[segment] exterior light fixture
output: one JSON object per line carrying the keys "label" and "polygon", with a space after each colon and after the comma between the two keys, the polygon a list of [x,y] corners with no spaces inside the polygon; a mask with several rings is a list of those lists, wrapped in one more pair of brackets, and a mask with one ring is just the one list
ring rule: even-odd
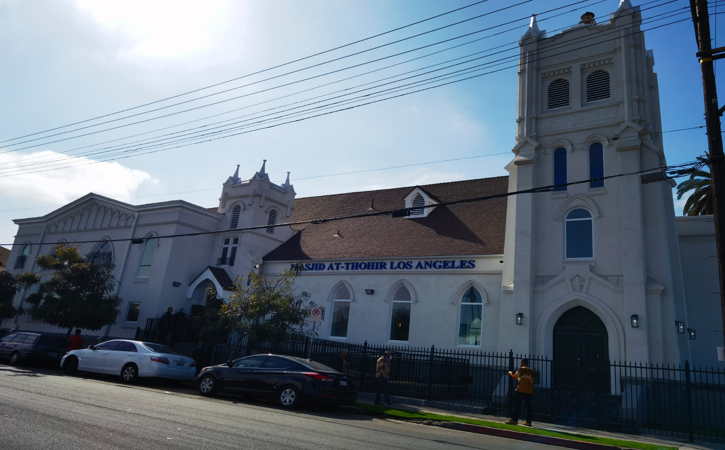
{"label": "exterior light fixture", "polygon": [[376,292],[375,291],[374,289],[368,289],[370,288],[364,290],[364,292],[368,295],[372,295]]}
{"label": "exterior light fixture", "polygon": [[677,327],[677,332],[680,334],[685,334],[686,330],[686,325],[684,322],[680,321],[675,321],[676,329]]}
{"label": "exterior light fixture", "polygon": [[634,328],[639,328],[640,326],[640,320],[638,315],[636,314],[632,314],[630,318],[631,322],[631,327]]}
{"label": "exterior light fixture", "polygon": [[515,323],[518,327],[519,326],[523,325],[524,314],[520,312],[515,314]]}
{"label": "exterior light fixture", "polygon": [[692,328],[688,328],[687,331],[689,340],[695,340],[696,338],[696,330]]}

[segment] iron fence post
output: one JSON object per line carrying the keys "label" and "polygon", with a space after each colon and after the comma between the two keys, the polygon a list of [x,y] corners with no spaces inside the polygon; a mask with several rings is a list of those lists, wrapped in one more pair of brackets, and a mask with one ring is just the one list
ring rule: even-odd
{"label": "iron fence post", "polygon": [[[507,375],[508,381],[508,392],[507,394],[508,398],[509,414],[511,415],[513,412],[513,390],[514,386],[513,382],[513,378]],[[514,355],[511,349],[508,356],[508,370],[512,372],[515,370],[514,364]]]}
{"label": "iron fence post", "polygon": [[431,401],[432,395],[433,373],[433,367],[435,348],[433,344],[430,349],[429,360],[428,374],[427,393],[427,399]]}
{"label": "iron fence post", "polygon": [[367,349],[368,345],[367,341],[364,341],[363,348],[363,353],[360,364],[361,364],[360,371],[360,389],[362,392],[365,382],[365,378],[367,370]]}
{"label": "iron fence post", "polygon": [[689,442],[693,442],[694,438],[693,426],[692,409],[692,403],[691,380],[691,373],[690,369],[689,360],[685,360],[685,386],[687,406],[688,428],[688,438]]}

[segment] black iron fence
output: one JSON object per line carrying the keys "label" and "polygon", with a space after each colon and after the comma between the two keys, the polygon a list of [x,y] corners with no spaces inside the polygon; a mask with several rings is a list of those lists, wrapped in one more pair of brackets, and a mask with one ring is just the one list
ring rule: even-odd
{"label": "black iron fence", "polygon": [[516,369],[522,358],[527,358],[535,374],[534,416],[536,420],[615,431],[664,435],[691,439],[725,439],[725,368],[695,368],[687,364],[647,364],[616,362],[603,363],[596,367],[580,367],[563,364],[545,357],[507,353],[490,353],[467,349],[449,349],[343,343],[316,339],[295,338],[284,342],[250,345],[243,339],[230,345],[216,345],[203,351],[205,363],[219,363],[252,353],[269,352],[307,357],[348,373],[361,391],[375,392],[375,361],[386,349],[393,353],[391,380],[389,386],[390,394],[420,399],[444,406],[471,408],[490,415],[509,416],[514,384],[507,371]]}

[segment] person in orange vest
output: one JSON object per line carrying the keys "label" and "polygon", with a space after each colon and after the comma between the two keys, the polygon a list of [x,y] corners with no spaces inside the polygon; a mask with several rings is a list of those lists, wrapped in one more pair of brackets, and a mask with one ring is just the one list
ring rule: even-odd
{"label": "person in orange vest", "polygon": [[520,415],[522,402],[526,408],[526,426],[532,426],[532,410],[531,403],[534,392],[534,380],[535,374],[533,370],[528,367],[528,360],[525,358],[521,360],[519,369],[515,372],[508,371],[508,375],[513,378],[517,382],[514,394],[514,404],[512,418],[506,423],[510,425],[517,425]]}
{"label": "person in orange vest", "polygon": [[83,339],[81,335],[81,330],[77,328],[74,335],[71,335],[68,339],[68,351],[79,349],[83,349]]}

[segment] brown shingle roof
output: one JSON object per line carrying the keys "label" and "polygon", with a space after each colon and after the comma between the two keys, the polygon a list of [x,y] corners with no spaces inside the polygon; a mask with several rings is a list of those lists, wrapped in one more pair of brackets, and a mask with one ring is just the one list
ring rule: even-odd
{"label": "brown shingle roof", "polygon": [[[442,207],[436,207],[428,217],[419,219],[393,218],[389,216],[379,216],[297,226],[298,233],[267,255],[265,260],[290,260],[368,258],[503,254],[506,208],[506,197],[478,202]],[[368,212],[372,204],[377,211],[404,208],[404,198],[417,186],[350,193],[295,199],[292,221]],[[439,201],[445,202],[480,196],[503,193],[507,191],[508,177],[497,177],[418,186]]]}

